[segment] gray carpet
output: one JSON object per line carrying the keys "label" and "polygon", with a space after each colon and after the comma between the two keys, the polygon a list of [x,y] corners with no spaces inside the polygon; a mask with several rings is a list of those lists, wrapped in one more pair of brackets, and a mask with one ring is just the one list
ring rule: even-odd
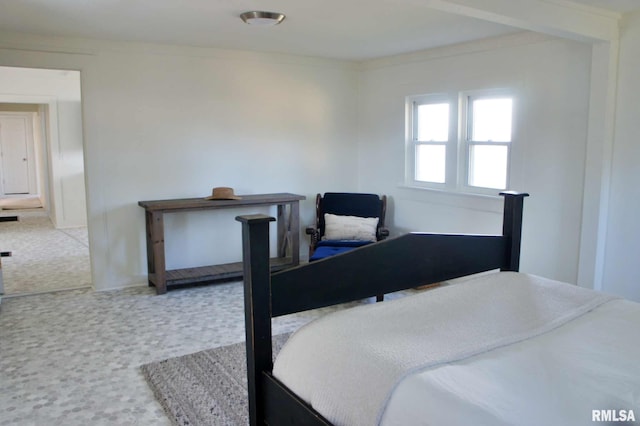
{"label": "gray carpet", "polygon": [[[180,426],[206,426],[216,425],[243,426],[248,424],[248,409],[246,375],[245,342],[216,348],[144,365],[141,368],[144,376],[156,397],[173,423]],[[273,351],[275,356],[291,334],[273,336]]]}

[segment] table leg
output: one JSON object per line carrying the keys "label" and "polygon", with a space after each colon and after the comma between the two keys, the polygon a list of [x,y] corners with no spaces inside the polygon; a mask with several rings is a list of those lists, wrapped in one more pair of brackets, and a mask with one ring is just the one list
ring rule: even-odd
{"label": "table leg", "polygon": [[299,211],[299,204],[297,201],[278,205],[277,218],[277,238],[278,256],[282,258],[290,254],[294,266],[299,264],[299,246],[300,242]]}
{"label": "table leg", "polygon": [[300,230],[299,207],[299,202],[295,201],[290,204],[289,234],[291,251],[292,261],[293,265],[298,265],[300,261]]}
{"label": "table leg", "polygon": [[167,290],[166,286],[165,261],[164,235],[163,212],[153,212],[148,214],[147,219],[147,225],[149,230],[148,239],[148,256],[150,256],[148,261],[149,265],[149,277],[153,276],[153,284],[155,285],[157,294],[165,294]]}
{"label": "table leg", "polygon": [[152,226],[153,222],[152,213],[148,211],[145,211],[146,242],[147,255],[148,277],[148,284],[150,287],[153,285],[151,277],[155,272],[155,265],[153,253],[153,228]]}
{"label": "table leg", "polygon": [[286,208],[287,204],[278,204],[277,207],[277,256],[281,258],[286,257],[288,249],[289,244],[288,225],[288,221]]}

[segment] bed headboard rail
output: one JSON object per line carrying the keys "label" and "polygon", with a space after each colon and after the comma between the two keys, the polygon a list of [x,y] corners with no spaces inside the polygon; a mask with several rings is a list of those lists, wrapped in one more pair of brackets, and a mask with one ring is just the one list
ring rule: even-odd
{"label": "bed headboard rail", "polygon": [[328,258],[299,267],[271,274],[271,317],[328,306],[442,281],[489,270],[505,268],[505,236],[444,235],[440,234],[411,233],[353,250],[341,255]]}
{"label": "bed headboard rail", "polygon": [[[243,223],[244,261],[244,275],[252,281],[258,278],[256,270],[260,272],[261,285],[269,289],[265,295],[271,302],[270,316],[274,317],[351,301],[495,269],[514,271],[519,271],[519,264],[523,203],[526,193],[504,192],[503,235],[461,235],[418,233],[407,234],[355,249],[343,254],[269,275],[268,261],[269,257],[268,248],[269,242],[268,223],[274,219],[264,215],[241,216],[236,218]],[[260,255],[252,254],[260,249]]]}

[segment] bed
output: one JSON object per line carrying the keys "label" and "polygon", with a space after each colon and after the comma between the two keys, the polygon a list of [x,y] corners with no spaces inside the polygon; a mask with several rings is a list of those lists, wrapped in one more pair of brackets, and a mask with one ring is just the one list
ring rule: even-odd
{"label": "bed", "polygon": [[[506,424],[590,424],[593,419],[634,421],[640,410],[640,384],[639,305],[574,286],[518,272],[524,193],[504,192],[503,234],[499,235],[454,235],[411,233],[366,246],[341,255],[273,274],[269,272],[269,222],[274,219],[264,215],[238,216],[242,226],[249,412],[251,424],[289,425]],[[315,321],[294,333],[273,363],[271,318],[454,279],[459,282],[409,297],[342,310]]]}

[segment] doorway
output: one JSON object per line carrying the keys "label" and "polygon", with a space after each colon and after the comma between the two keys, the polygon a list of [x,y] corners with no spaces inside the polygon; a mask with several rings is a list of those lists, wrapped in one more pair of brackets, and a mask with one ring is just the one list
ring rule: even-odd
{"label": "doorway", "polygon": [[0,216],[17,216],[19,221],[0,221],[0,252],[11,252],[11,257],[2,257],[4,296],[20,295],[91,286],[90,254],[88,240],[82,126],[80,72],[72,70],[52,70],[6,67],[0,67],[0,149],[3,155],[0,161]]}
{"label": "doorway", "polygon": [[35,147],[33,133],[33,127],[35,123],[35,113],[25,112],[0,112],[0,196],[36,194],[35,178],[36,174],[35,165]]}

